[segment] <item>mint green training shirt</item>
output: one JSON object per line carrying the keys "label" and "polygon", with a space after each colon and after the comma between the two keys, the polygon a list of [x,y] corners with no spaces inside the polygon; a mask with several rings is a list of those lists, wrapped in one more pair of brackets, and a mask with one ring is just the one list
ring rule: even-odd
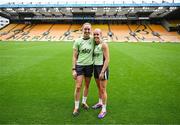
{"label": "mint green training shirt", "polygon": [[104,56],[103,55],[102,44],[97,44],[99,45],[95,45],[94,52],[94,59],[93,57],[94,61],[94,65],[103,65],[103,60],[104,62],[103,58]]}
{"label": "mint green training shirt", "polygon": [[73,47],[73,49],[77,49],[78,53],[77,65],[92,65],[93,63],[93,57],[94,43],[94,39],[90,37],[90,39],[86,40],[82,39],[84,38],[79,38],[76,40],[75,41]]}

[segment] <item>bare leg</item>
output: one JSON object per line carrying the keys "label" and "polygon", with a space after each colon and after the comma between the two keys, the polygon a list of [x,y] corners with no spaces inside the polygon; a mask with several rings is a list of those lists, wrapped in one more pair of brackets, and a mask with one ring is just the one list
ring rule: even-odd
{"label": "bare leg", "polygon": [[77,76],[75,88],[74,95],[75,105],[73,113],[75,115],[77,115],[79,107],[80,94],[81,90],[82,83],[83,79],[83,75],[79,75],[81,76]]}
{"label": "bare leg", "polygon": [[89,109],[89,107],[86,102],[88,94],[89,87],[91,79],[91,77],[85,77],[85,82],[83,94],[82,102],[82,106],[85,110]]}
{"label": "bare leg", "polygon": [[102,96],[102,103],[103,101],[102,109],[98,116],[99,119],[100,117],[100,119],[105,117],[106,113],[107,113],[106,110],[107,96],[106,88],[107,82],[107,80],[101,80],[100,83],[100,88]]}
{"label": "bare leg", "polygon": [[87,97],[88,96],[88,92],[91,79],[91,77],[85,77],[85,84],[83,94],[84,97]]}
{"label": "bare leg", "polygon": [[107,84],[107,80],[104,80],[100,81],[100,88],[102,96],[102,99],[103,105],[106,105],[107,101],[107,93],[106,88]]}
{"label": "bare leg", "polygon": [[77,76],[75,90],[74,94],[75,100],[75,101],[79,101],[80,99],[80,93],[82,85],[83,79],[83,75],[79,75],[81,76]]}
{"label": "bare leg", "polygon": [[98,89],[99,98],[102,99],[100,88],[100,80],[99,79],[95,79]]}
{"label": "bare leg", "polygon": [[98,103],[97,103],[91,107],[94,109],[97,109],[102,107],[102,97],[100,85],[100,80],[99,79],[95,79],[98,89],[99,100]]}

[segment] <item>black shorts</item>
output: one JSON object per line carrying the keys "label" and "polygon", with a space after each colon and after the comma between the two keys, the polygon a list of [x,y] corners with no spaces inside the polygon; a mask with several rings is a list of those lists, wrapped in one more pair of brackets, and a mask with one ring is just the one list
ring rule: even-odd
{"label": "black shorts", "polygon": [[76,65],[76,68],[77,76],[82,75],[84,75],[86,77],[92,77],[93,69],[93,65],[86,65],[88,66],[80,65]]}
{"label": "black shorts", "polygon": [[[99,79],[99,76],[103,67],[103,65],[94,65],[94,77],[95,79]],[[104,80],[108,80],[109,76],[109,69],[108,67],[105,71],[104,76]]]}

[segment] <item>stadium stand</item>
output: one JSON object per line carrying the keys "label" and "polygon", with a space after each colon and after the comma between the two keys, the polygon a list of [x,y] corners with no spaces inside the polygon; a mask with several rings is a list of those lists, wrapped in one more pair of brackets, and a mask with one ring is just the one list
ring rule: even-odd
{"label": "stadium stand", "polygon": [[112,25],[110,25],[110,27],[114,35],[113,36],[113,41],[136,41],[134,38],[129,35],[129,30],[127,25],[125,24],[121,25],[123,24],[120,25],[114,24]]}
{"label": "stadium stand", "polygon": [[0,36],[6,35],[12,30],[15,28],[17,28],[15,27],[19,24],[10,24],[0,30]]}
{"label": "stadium stand", "polygon": [[124,2],[119,4],[114,3],[112,4],[76,4],[78,3],[72,4],[44,4],[26,4],[22,3],[14,4],[16,3],[11,4],[11,3],[0,5],[0,16],[8,19],[11,23],[0,30],[0,40],[7,41],[15,40],[20,41],[72,41],[78,38],[82,35],[81,27],[84,22],[88,22],[92,23],[92,29],[99,28],[103,31],[103,39],[108,41],[125,42],[180,42],[180,37],[178,33],[179,31],[180,3],[155,2],[149,3],[144,2],[140,3],[126,3]]}
{"label": "stadium stand", "polygon": [[136,37],[138,41],[150,42],[153,41],[160,41],[162,40],[152,34],[153,31],[152,30],[148,25],[144,24],[140,24],[138,25],[130,25],[131,28],[136,35],[135,37]]}
{"label": "stadium stand", "polygon": [[161,38],[165,41],[163,42],[172,42],[170,41],[175,42],[179,42],[180,40],[180,36],[176,33],[178,32],[169,32],[164,28],[160,25],[151,24],[150,27],[159,33]]}
{"label": "stadium stand", "polygon": [[22,30],[25,26],[25,24],[19,24],[17,25],[11,29],[10,30],[6,30],[4,31],[8,33],[7,34],[2,36],[1,37],[2,40],[13,40],[16,36],[18,34],[21,32],[22,32]]}
{"label": "stadium stand", "polygon": [[53,29],[52,27],[51,31],[49,35],[53,38],[49,40],[52,40],[54,41],[63,40],[64,36],[64,33],[68,30],[69,26],[68,24],[54,24]]}
{"label": "stadium stand", "polygon": [[[83,25],[77,24],[71,24],[73,25],[67,24],[36,24],[32,25],[18,24],[11,24],[6,27],[0,31],[1,34],[0,37],[1,40],[9,40],[30,41],[34,41],[38,40],[43,41],[56,41],[63,40],[67,41],[69,40],[73,40],[80,37],[82,35],[81,26]],[[151,24],[138,25],[133,24],[129,25],[125,24],[110,24],[108,29],[108,24],[93,24],[92,27],[92,31],[96,28],[98,28],[102,29],[103,33],[103,38],[104,40],[113,41],[118,41],[123,42],[127,41],[132,42],[139,42],[137,41],[146,42],[150,42],[154,41],[163,42],[169,42],[171,41],[176,42],[180,41],[180,37],[177,32],[173,31],[174,32],[167,32],[165,28],[160,25]],[[107,33],[112,32],[112,36],[111,36]],[[66,31],[67,33],[69,31],[69,35],[65,35]],[[135,36],[132,36],[134,32]]]}
{"label": "stadium stand", "polygon": [[81,37],[82,32],[81,29],[82,26],[79,24],[75,24],[71,25],[69,32],[71,33],[67,36],[65,40],[74,40],[80,37]]}

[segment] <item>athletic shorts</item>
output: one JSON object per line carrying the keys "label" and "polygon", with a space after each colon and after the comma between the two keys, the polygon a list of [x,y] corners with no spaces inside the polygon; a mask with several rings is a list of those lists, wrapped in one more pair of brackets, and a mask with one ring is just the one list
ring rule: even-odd
{"label": "athletic shorts", "polygon": [[77,76],[82,75],[84,75],[86,77],[92,77],[93,69],[93,65],[86,65],[88,66],[80,65],[76,65],[76,68]]}
{"label": "athletic shorts", "polygon": [[[99,76],[103,67],[103,65],[94,65],[94,77],[95,79],[99,79]],[[108,80],[109,76],[109,68],[107,68],[104,73],[104,80]]]}

